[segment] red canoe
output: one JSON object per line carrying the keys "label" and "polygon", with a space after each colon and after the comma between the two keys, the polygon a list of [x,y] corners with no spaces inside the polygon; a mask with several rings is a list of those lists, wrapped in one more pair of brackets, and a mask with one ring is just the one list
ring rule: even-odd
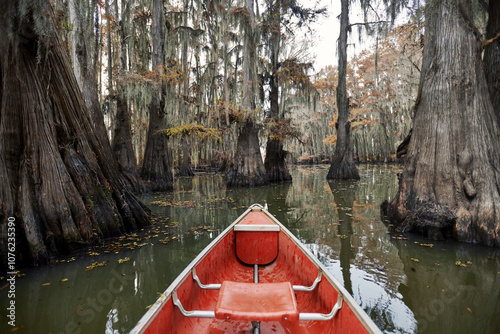
{"label": "red canoe", "polygon": [[220,235],[207,246],[175,280],[135,326],[131,333],[187,333],[192,334],[213,333],[381,333],[373,322],[348,293],[316,258],[288,230],[260,205],[254,204],[247,210]]}

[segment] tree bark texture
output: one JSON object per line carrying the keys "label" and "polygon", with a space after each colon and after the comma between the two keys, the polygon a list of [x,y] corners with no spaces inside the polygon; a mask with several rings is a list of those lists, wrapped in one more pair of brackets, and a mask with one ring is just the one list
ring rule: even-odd
{"label": "tree bark texture", "polygon": [[[153,191],[163,191],[173,189],[172,154],[169,145],[169,138],[162,130],[166,129],[165,108],[165,83],[160,82],[160,92],[154,98],[149,110],[150,114],[147,140],[141,174],[142,178],[146,181],[149,189]],[[163,14],[163,0],[153,0],[153,7],[152,31],[153,37],[153,54],[152,58],[153,70],[159,72],[160,79],[163,75],[163,70],[165,53],[164,48],[164,32],[165,26]]]}
{"label": "tree bark texture", "polygon": [[346,85],[347,53],[347,37],[349,26],[348,20],[349,8],[349,0],[341,0],[341,24],[339,42],[338,46],[339,50],[339,70],[338,85],[336,95],[336,100],[338,112],[338,120],[336,125],[337,137],[335,150],[330,168],[327,175],[327,179],[360,179],[353,157],[353,152],[351,144],[349,113],[349,103]]}
{"label": "tree bark texture", "polygon": [[182,176],[193,176],[195,175],[192,169],[191,164],[191,160],[190,149],[187,136],[182,136],[181,139],[181,145],[182,153],[181,158],[180,156],[181,161],[179,169],[179,175]]}
{"label": "tree bark texture", "polygon": [[117,98],[117,108],[113,134],[112,149],[115,157],[122,170],[132,175],[137,174],[137,163],[132,142],[131,121],[131,115],[123,88],[119,86],[118,90],[119,92]]}
{"label": "tree bark texture", "polygon": [[94,11],[91,6],[85,5],[85,3],[77,0],[70,0],[68,3],[71,23],[73,24],[71,57],[73,64],[73,71],[81,91],[97,136],[102,144],[106,146],[105,149],[109,150],[109,140],[104,122],[104,117],[99,102],[99,96],[97,78],[97,60],[92,58],[91,53],[93,40],[91,39],[94,19],[93,15]]}
{"label": "tree bark texture", "polygon": [[[283,140],[280,138],[275,138],[272,136],[268,136],[268,140],[266,146],[266,155],[264,163],[269,182],[279,182],[292,180],[286,161],[286,153],[283,147]],[[278,66],[277,61],[272,61],[272,63],[276,62],[276,66],[274,74],[271,77],[271,92],[270,97],[271,111],[270,116],[277,120],[279,119],[279,100],[277,76]]]}
{"label": "tree bark texture", "polygon": [[226,172],[227,186],[243,186],[250,187],[268,184],[266,171],[262,159],[258,137],[258,130],[254,124],[250,121],[247,121],[242,130],[241,134],[239,136],[235,156],[232,163]]}
{"label": "tree bark texture", "polygon": [[264,163],[269,182],[277,182],[288,181],[293,180],[287,166],[286,161],[286,152],[283,148],[283,144],[282,140],[278,139],[268,138],[266,149],[266,157]]}
{"label": "tree bark texture", "polygon": [[[73,73],[53,27],[52,9],[49,2],[37,2],[24,16],[20,15],[17,1],[9,0],[0,5],[0,30],[3,36],[13,36],[0,39],[0,184],[0,256],[3,262],[7,252],[6,228],[8,217],[15,217],[19,256],[37,263],[45,263],[53,255],[97,242],[107,237],[118,235],[149,223],[145,208],[130,191],[130,185],[120,172],[116,163],[105,151],[102,144],[96,136],[87,108]],[[34,23],[41,13],[46,14],[49,19],[45,21],[44,34],[40,36]],[[14,26],[9,26],[10,18],[19,23]]]}
{"label": "tree bark texture", "polygon": [[499,128],[490,99],[481,57],[481,42],[471,23],[471,3],[466,0],[433,1],[426,3],[426,26],[423,64],[419,92],[416,105],[413,131],[409,141],[404,172],[400,176],[399,192],[387,209],[388,217],[404,231],[414,230],[432,238],[441,238],[448,233],[459,241],[474,242],[492,246],[500,246],[500,175]]}

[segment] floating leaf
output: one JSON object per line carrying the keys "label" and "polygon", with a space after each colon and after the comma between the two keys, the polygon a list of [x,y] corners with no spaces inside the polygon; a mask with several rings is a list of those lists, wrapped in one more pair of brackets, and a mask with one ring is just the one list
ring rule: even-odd
{"label": "floating leaf", "polygon": [[411,258],[411,261],[418,262],[416,263],[420,262],[420,260],[415,258]]}
{"label": "floating leaf", "polygon": [[121,264],[123,263],[132,260],[128,257],[123,258],[125,259],[120,259],[119,258],[118,263]]}
{"label": "floating leaf", "polygon": [[69,281],[67,280],[69,279],[65,278],[61,280],[60,283],[63,283]]}
{"label": "floating leaf", "polygon": [[109,261],[105,261],[100,263],[96,262],[93,263],[89,266],[87,266],[85,271],[87,271],[95,269],[97,267],[102,267],[106,265]]}
{"label": "floating leaf", "polygon": [[469,308],[466,309],[472,314],[472,310]]}
{"label": "floating leaf", "polygon": [[473,264],[471,263],[473,262],[467,261],[463,262],[459,261],[456,261],[455,264],[457,266],[463,267],[467,267]]}
{"label": "floating leaf", "polygon": [[42,284],[42,286],[48,286],[52,284],[50,283],[46,283]]}

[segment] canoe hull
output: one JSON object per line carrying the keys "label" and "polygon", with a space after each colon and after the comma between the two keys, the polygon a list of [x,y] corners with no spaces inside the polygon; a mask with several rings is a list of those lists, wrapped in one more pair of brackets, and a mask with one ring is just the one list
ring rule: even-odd
{"label": "canoe hull", "polygon": [[[202,284],[219,284],[225,281],[254,283],[254,267],[242,262],[235,254],[237,235],[233,226],[242,222],[254,211],[260,212],[270,221],[280,227],[278,234],[277,256],[270,264],[259,267],[259,283],[289,282],[293,285],[311,286],[318,277],[318,273],[322,271],[323,277],[313,291],[295,291],[297,307],[300,312],[328,314],[336,304],[340,293],[344,301],[343,306],[331,320],[323,321],[313,321],[305,320],[293,321],[285,320],[260,322],[261,333],[381,333],[378,329],[348,293],[328,272],[306,248],[280,223],[270,214],[259,206],[252,206],[211,243],[178,277],[138,323],[131,333],[252,333],[253,327],[251,321],[241,320],[185,317],[173,303],[172,294],[175,290],[185,310],[215,310],[219,295],[219,290],[206,290],[199,287],[192,276],[193,267]],[[262,234],[256,241],[262,240]],[[251,237],[245,236],[251,243]]]}

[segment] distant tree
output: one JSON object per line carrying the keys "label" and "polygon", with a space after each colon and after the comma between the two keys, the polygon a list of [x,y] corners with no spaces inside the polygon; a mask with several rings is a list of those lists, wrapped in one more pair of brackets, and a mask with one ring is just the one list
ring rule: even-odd
{"label": "distant tree", "polygon": [[[137,161],[133,145],[132,132],[132,120],[131,109],[126,94],[127,90],[125,78],[129,69],[127,59],[131,56],[128,51],[131,31],[130,15],[131,5],[129,1],[125,0],[121,0],[121,5],[116,8],[116,18],[120,17],[118,30],[119,50],[119,77],[116,83],[115,97],[116,101],[116,112],[115,121],[112,139],[112,150],[118,162],[123,169],[133,177],[137,174]],[[121,9],[121,13],[118,13],[118,7]]]}
{"label": "distant tree", "polygon": [[351,130],[351,124],[349,120],[349,98],[347,92],[346,82],[347,60],[347,42],[348,30],[350,29],[348,15],[349,17],[349,0],[341,0],[340,29],[340,35],[338,45],[339,62],[338,69],[339,72],[336,96],[336,103],[338,114],[338,118],[335,127],[337,133],[337,137],[335,149],[330,168],[327,174],[327,179],[360,179],[359,174],[354,163],[350,134]]}
{"label": "distant tree", "polygon": [[[187,142],[189,137],[197,137],[203,140],[209,139],[220,140],[221,131],[213,128],[208,128],[201,125],[188,124],[164,130],[168,137],[180,137],[181,142]],[[191,162],[191,157],[187,148],[187,145],[182,145],[182,157],[179,168],[179,175],[184,176],[193,176],[194,172],[192,171]]]}
{"label": "distant tree", "polygon": [[[420,84],[416,104],[413,130],[409,141],[404,172],[399,175],[400,181],[398,194],[386,208],[389,219],[406,231],[418,231],[429,237],[440,238],[448,234],[461,241],[474,242],[492,246],[500,246],[500,150],[500,133],[498,120],[490,98],[482,57],[482,34],[474,19],[477,8],[471,0],[434,0],[426,2],[425,42]],[[496,10],[489,13],[489,21],[498,22],[500,13]]]}
{"label": "distant tree", "polygon": [[163,0],[153,0],[152,5],[152,64],[153,70],[158,79],[158,89],[152,100],[149,110],[149,123],[146,147],[142,165],[141,176],[147,183],[149,188],[154,191],[162,191],[173,189],[172,158],[172,153],[169,144],[169,138],[162,130],[167,128],[165,111],[166,105],[166,94],[167,84],[164,79],[165,67],[165,28],[164,5]]}
{"label": "distant tree", "polygon": [[412,124],[411,120],[413,108],[418,88],[422,55],[422,48],[418,26],[412,21],[389,31],[384,39],[380,39],[377,46],[363,51],[356,56],[349,62],[347,84],[348,90],[351,94],[350,107],[350,119],[352,123],[352,131],[354,155],[355,160],[360,161],[388,162],[396,160],[396,149],[407,134]]}
{"label": "distant tree", "polygon": [[236,151],[231,164],[226,172],[226,178],[228,186],[254,186],[263,185],[268,183],[268,178],[264,166],[260,149],[258,134],[259,130],[255,123],[256,97],[256,84],[257,80],[256,71],[257,49],[257,39],[254,6],[254,0],[246,0],[246,5],[244,9],[244,48],[242,97],[242,107],[245,114],[237,142]]}
{"label": "distant tree", "polygon": [[[359,179],[359,174],[354,163],[352,146],[351,141],[351,123],[349,120],[349,98],[346,86],[347,62],[347,42],[348,34],[354,24],[349,23],[349,6],[352,1],[348,0],[341,0],[340,29],[340,34],[338,42],[338,49],[339,61],[338,70],[339,72],[336,99],[336,105],[338,113],[338,118],[335,124],[337,135],[336,145],[330,168],[326,179]],[[377,26],[377,33],[381,24],[387,26],[388,22],[394,21],[396,14],[400,11],[403,6],[407,5],[407,1],[397,0],[392,0],[388,1],[383,1],[385,14],[390,20],[381,21],[377,13],[377,21],[372,22],[354,23],[361,27],[370,27],[373,25]],[[366,13],[374,8],[373,4],[381,1],[375,0],[360,0],[361,6],[365,11],[365,22],[368,17]],[[377,34],[376,44],[378,47],[378,36]],[[369,34],[371,29],[368,29]]]}
{"label": "distant tree", "polygon": [[[297,91],[307,92],[312,87],[306,73],[310,64],[300,64],[300,60],[292,58],[286,60],[283,56],[283,46],[292,34],[294,27],[306,27],[314,21],[321,15],[325,13],[326,8],[312,9],[301,6],[296,0],[267,0],[266,5],[266,11],[264,15],[262,34],[266,44],[268,67],[264,76],[269,84],[269,111],[267,117],[277,124],[285,124],[281,121],[284,117],[283,113],[284,106],[280,104],[280,96],[286,95],[285,83],[291,81],[298,87]],[[275,182],[292,180],[286,162],[286,153],[283,147],[283,142],[286,138],[279,135],[280,129],[272,127],[268,137],[264,164],[270,181]]]}

